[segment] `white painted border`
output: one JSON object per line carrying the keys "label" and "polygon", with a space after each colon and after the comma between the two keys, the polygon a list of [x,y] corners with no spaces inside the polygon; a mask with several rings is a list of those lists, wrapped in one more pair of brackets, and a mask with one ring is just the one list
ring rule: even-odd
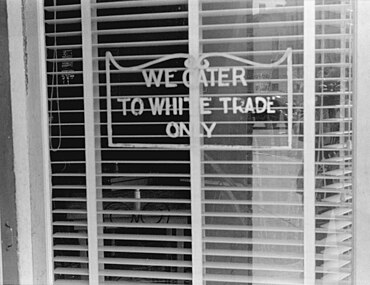
{"label": "white painted border", "polygon": [[33,265],[32,260],[33,258],[32,237],[31,200],[29,156],[27,105],[26,74],[26,70],[24,58],[25,49],[24,44],[22,4],[22,0],[7,0],[9,52],[10,72],[11,100],[13,135],[14,165],[16,196],[17,227],[18,239],[17,245],[18,247],[18,264],[19,280],[20,284],[29,284],[33,277]]}
{"label": "white painted border", "polygon": [[49,133],[48,99],[47,80],[46,55],[46,51],[44,19],[44,12],[43,1],[36,1],[38,33],[37,37],[39,45],[38,54],[39,52],[39,63],[38,65],[39,69],[40,87],[39,93],[41,97],[41,116],[42,126],[41,125],[42,138],[43,166],[44,192],[45,230],[46,258],[46,279],[48,284],[52,284],[54,280],[53,263],[53,259],[54,255],[53,250],[53,242],[52,235],[53,237],[52,214],[52,197],[51,172],[50,166]]}
{"label": "white painted border", "polygon": [[97,202],[96,171],[96,157],[95,134],[94,111],[94,93],[92,41],[91,4],[89,0],[82,0],[81,4],[82,30],[83,72],[83,81],[85,126],[85,146],[86,168],[86,186],[87,208],[88,232],[88,248],[89,270],[89,284],[94,285],[99,283],[98,227],[97,222]]}
{"label": "white painted border", "polygon": [[[202,216],[203,212],[202,200],[202,157],[201,144],[202,146],[200,124],[201,120],[200,109],[200,85],[198,81],[199,75],[199,69],[195,68],[189,75],[190,82],[189,91],[189,111],[190,137],[190,170],[191,202],[192,245],[192,285],[202,285],[204,272],[203,265],[203,220]],[[188,14],[189,29],[188,33],[189,41],[189,53],[191,57],[198,59],[200,55],[200,0],[189,0],[188,7]]]}
{"label": "white painted border", "polygon": [[353,103],[354,107],[353,118],[354,161],[353,162],[354,173],[353,180],[354,197],[353,201],[354,213],[354,252],[353,256],[354,262],[353,266],[354,272],[354,277],[353,284],[369,284],[370,276],[370,255],[368,250],[370,247],[370,193],[369,185],[370,169],[370,124],[370,111],[369,113],[370,99],[369,93],[370,87],[370,55],[369,51],[370,43],[370,27],[369,23],[370,15],[370,1],[366,0],[353,1],[355,6],[355,25],[354,74],[354,82]]}
{"label": "white painted border", "polygon": [[310,285],[315,284],[315,233],[316,229],[315,224],[315,47],[315,1],[310,0],[304,2],[304,197],[304,285]]}
{"label": "white painted border", "polygon": [[[196,55],[190,53],[189,55],[182,53],[167,55],[140,65],[128,67],[123,67],[117,63],[110,51],[106,52],[105,61],[106,88],[107,118],[108,146],[110,147],[123,148],[144,148],[167,149],[188,149],[190,145],[182,144],[160,144],[142,143],[138,144],[134,143],[114,143],[113,140],[112,113],[111,81],[110,80],[111,72],[110,64],[112,64],[117,70],[125,72],[132,71],[141,71],[148,67],[152,66],[158,63],[164,62],[171,59],[185,59],[185,66],[189,69],[191,69],[190,76],[194,73],[198,73],[201,68],[209,68],[209,62],[206,58],[217,57],[221,57],[230,59],[242,63],[258,67],[271,68],[278,66],[285,61],[287,62],[287,86],[288,122],[288,142],[286,146],[261,146],[225,145],[203,145],[200,147],[206,149],[229,150],[262,150],[266,149],[271,150],[288,150],[292,149],[293,99],[293,79],[292,56],[292,48],[287,48],[287,49],[281,58],[275,62],[269,64],[265,64],[251,61],[237,56],[223,53],[208,53],[200,55],[200,52]],[[194,79],[199,86],[198,77]],[[203,137],[202,132],[199,136]]]}

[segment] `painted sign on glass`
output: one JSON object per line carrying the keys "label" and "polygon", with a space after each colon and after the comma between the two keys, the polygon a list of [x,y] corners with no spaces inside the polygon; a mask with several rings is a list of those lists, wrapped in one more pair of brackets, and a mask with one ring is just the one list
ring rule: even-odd
{"label": "painted sign on glass", "polygon": [[[255,62],[229,54],[209,53],[202,55],[196,59],[187,54],[178,54],[168,55],[139,65],[128,67],[121,66],[111,52],[106,52],[106,90],[108,143],[110,147],[153,147],[176,148],[189,146],[187,139],[190,135],[189,122],[189,100],[199,100],[199,112],[203,120],[200,122],[202,133],[198,134],[206,139],[216,138],[218,133],[218,125],[225,120],[229,120],[235,117],[240,119],[244,114],[244,120],[252,120],[255,126],[279,115],[279,123],[286,125],[285,129],[286,141],[277,148],[291,148],[292,139],[292,52],[289,48],[278,61],[268,64]],[[278,67],[286,67],[286,75],[284,92],[268,92],[268,86],[272,86],[273,80],[266,77],[250,79],[251,70],[269,70]],[[201,85],[200,92],[195,97],[189,96],[190,84]],[[217,58],[236,64],[233,66],[211,66],[211,62],[217,62]],[[249,146],[231,143],[222,146],[226,147],[247,147]],[[190,75],[193,71],[196,75],[197,82],[190,82]],[[212,147],[212,140],[204,140],[204,147]],[[214,89],[218,89],[217,96],[208,96]],[[284,107],[279,103],[284,97]],[[240,90],[233,94],[229,90]],[[276,147],[267,144],[265,147]],[[164,68],[160,64],[167,64]],[[257,76],[261,74],[256,72]]]}

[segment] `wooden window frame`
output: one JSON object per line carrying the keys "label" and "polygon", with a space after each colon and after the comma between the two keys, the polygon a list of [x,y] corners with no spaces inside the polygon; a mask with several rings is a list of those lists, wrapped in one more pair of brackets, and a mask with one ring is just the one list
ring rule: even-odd
{"label": "wooden window frame", "polygon": [[354,92],[353,131],[354,153],[354,160],[353,164],[354,170],[354,187],[355,191],[354,202],[354,224],[353,235],[354,239],[353,244],[354,250],[353,254],[354,284],[366,284],[370,279],[370,271],[368,270],[370,263],[370,256],[367,250],[370,245],[370,228],[369,224],[370,212],[370,191],[368,190],[369,180],[370,158],[370,150],[369,146],[370,134],[369,130],[370,114],[368,107],[370,104],[370,98],[369,94],[370,86],[369,76],[370,72],[370,52],[369,54],[370,39],[368,36],[370,32],[370,26],[368,22],[370,15],[370,2],[365,0],[355,1],[354,13],[355,21],[355,42],[354,63]]}

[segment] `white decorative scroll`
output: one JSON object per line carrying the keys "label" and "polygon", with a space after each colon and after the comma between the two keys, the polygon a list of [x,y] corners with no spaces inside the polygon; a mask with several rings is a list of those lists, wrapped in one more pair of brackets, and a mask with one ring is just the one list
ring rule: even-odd
{"label": "white decorative scroll", "polygon": [[[119,64],[110,52],[106,52],[105,62],[106,66],[106,89],[107,111],[107,121],[108,147],[131,148],[143,148],[180,149],[189,148],[190,146],[186,144],[167,144],[139,143],[124,143],[114,142],[115,138],[113,133],[112,116],[111,71],[111,64],[115,67],[117,71],[126,72],[142,72],[155,65],[161,63],[174,59],[184,59],[184,63],[185,73],[189,73],[196,69],[203,70],[210,68],[209,58],[226,58],[233,61],[247,65],[254,66],[260,68],[272,68],[277,67],[286,61],[287,75],[287,144],[282,146],[257,146],[235,145],[203,144],[202,148],[207,149],[291,149],[292,145],[293,119],[293,81],[292,58],[292,51],[289,47],[282,57],[275,62],[268,64],[254,62],[234,55],[222,53],[207,53],[202,55],[197,59],[188,54],[182,53],[167,55],[140,65],[128,67],[124,67]],[[203,122],[198,122],[204,126],[206,131],[207,125]],[[160,67],[158,70],[167,70]],[[169,71],[166,72],[169,78]],[[167,82],[169,86],[173,86]],[[123,98],[121,94],[119,98]],[[201,134],[199,136],[205,136]]]}

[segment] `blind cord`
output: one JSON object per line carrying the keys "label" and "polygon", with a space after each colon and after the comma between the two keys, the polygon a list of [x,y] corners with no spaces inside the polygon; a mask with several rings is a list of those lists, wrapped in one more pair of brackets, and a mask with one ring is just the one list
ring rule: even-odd
{"label": "blind cord", "polygon": [[[61,121],[59,95],[58,81],[58,77],[57,72],[58,72],[57,63],[58,56],[57,51],[56,45],[57,47],[56,26],[56,20],[57,16],[56,13],[56,9],[57,5],[56,0],[54,0],[54,38],[53,64],[52,67],[52,76],[50,100],[49,99],[50,104],[49,109],[51,113],[49,117],[49,138],[50,150],[54,152],[58,151],[61,146]],[[52,127],[54,119],[53,113],[54,107],[53,100],[55,99],[56,102],[57,124],[58,131],[57,144],[55,147],[53,146],[52,131]],[[54,97],[54,87],[55,89],[55,98]],[[55,88],[54,86],[55,83]]]}

